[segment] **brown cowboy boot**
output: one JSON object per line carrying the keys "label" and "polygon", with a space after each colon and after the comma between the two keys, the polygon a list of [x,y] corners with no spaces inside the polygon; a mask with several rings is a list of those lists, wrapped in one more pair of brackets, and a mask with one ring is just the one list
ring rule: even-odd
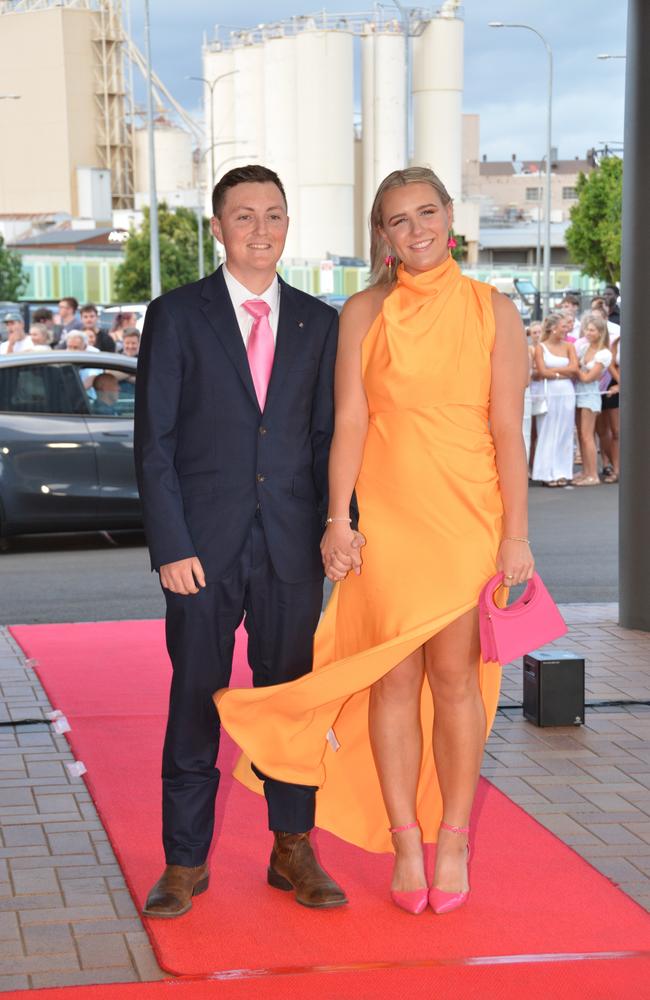
{"label": "brown cowboy boot", "polygon": [[309,833],[295,834],[276,832],[268,870],[268,884],[276,888],[286,891],[295,890],[295,899],[302,905],[315,908],[322,908],[339,906],[348,902],[345,893],[329,876],[318,863],[309,840]]}
{"label": "brown cowboy boot", "polygon": [[163,874],[148,895],[143,914],[148,917],[163,918],[173,918],[182,915],[190,910],[192,905],[192,897],[198,895],[207,890],[209,883],[209,874],[207,864],[196,867],[189,867],[178,865],[167,865]]}

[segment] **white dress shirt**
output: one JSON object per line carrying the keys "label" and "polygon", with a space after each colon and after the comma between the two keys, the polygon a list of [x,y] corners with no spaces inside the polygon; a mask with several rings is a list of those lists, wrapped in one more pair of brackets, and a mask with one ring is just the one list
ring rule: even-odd
{"label": "white dress shirt", "polygon": [[275,343],[277,339],[280,301],[280,287],[277,273],[268,288],[262,294],[255,294],[242,285],[228,270],[224,263],[222,270],[227,289],[231,299],[239,327],[241,332],[245,347],[247,347],[251,328],[253,323],[253,316],[243,307],[243,303],[251,299],[262,300],[268,303],[270,310],[268,318],[273,334]]}

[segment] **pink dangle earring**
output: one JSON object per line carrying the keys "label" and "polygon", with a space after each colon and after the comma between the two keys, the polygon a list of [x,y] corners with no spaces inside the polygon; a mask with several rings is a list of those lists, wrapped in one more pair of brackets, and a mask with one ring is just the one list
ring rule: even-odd
{"label": "pink dangle earring", "polygon": [[454,236],[450,232],[447,243],[448,248],[453,250],[453,249],[457,247],[457,241]]}
{"label": "pink dangle earring", "polygon": [[395,263],[396,258],[390,251],[389,247],[389,251],[384,258],[384,263],[390,272],[390,270]]}

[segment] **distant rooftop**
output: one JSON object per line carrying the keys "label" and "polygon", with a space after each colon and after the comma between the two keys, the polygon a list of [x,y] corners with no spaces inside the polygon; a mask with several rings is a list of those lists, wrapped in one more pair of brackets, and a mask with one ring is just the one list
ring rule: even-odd
{"label": "distant rooftop", "polygon": [[[545,165],[540,161],[530,160],[524,161],[512,160],[498,161],[481,160],[479,164],[480,175],[488,177],[507,176],[537,176]],[[560,175],[574,175],[581,172],[587,173],[594,169],[594,162],[588,158],[582,159],[576,158],[565,160],[552,160],[552,173]]]}
{"label": "distant rooftop", "polygon": [[[479,236],[479,245],[481,249],[526,249],[536,245],[538,237],[538,226],[536,221],[532,223],[520,223],[509,226],[481,226]],[[551,223],[550,229],[551,247],[561,248],[566,245],[565,235],[570,222]]]}
{"label": "distant rooftop", "polygon": [[124,245],[119,241],[113,241],[109,239],[110,233],[122,231],[108,228],[84,229],[56,229],[15,241],[10,245],[17,250],[41,249],[60,250],[83,249],[99,249],[120,252]]}

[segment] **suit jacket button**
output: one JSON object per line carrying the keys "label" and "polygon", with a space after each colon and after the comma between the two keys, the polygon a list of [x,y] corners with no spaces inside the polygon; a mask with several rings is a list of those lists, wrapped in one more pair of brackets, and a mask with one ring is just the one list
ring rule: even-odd
{"label": "suit jacket button", "polygon": [[262,436],[266,435],[267,431],[267,430],[264,426],[260,426],[259,430],[259,434]]}
{"label": "suit jacket button", "polygon": [[263,474],[259,474],[259,472],[256,477],[257,481],[257,482],[262,483],[265,481],[265,477]]}

